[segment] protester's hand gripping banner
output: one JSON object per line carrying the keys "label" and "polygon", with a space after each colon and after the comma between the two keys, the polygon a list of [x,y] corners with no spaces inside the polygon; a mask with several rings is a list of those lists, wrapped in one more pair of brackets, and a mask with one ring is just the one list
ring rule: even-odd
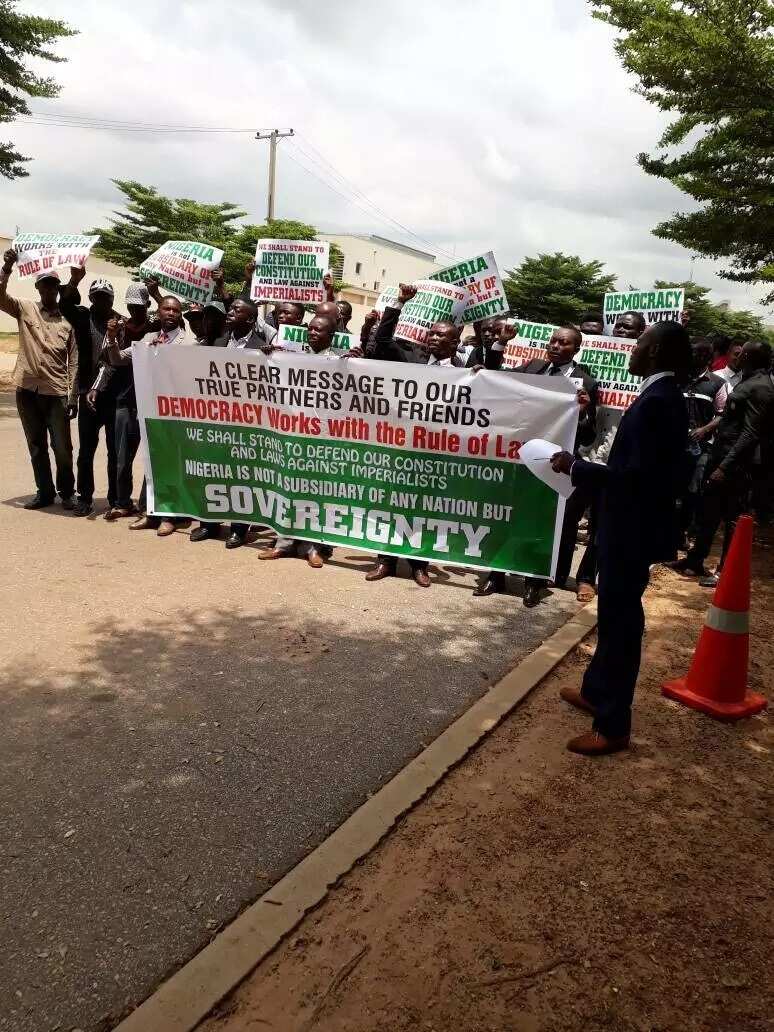
{"label": "protester's hand gripping banner", "polygon": [[536,437],[571,451],[579,418],[575,391],[565,378],[521,377],[458,369],[283,353],[212,353],[214,349],[134,344],[133,361],[147,479],[149,512],[265,525],[287,536],[372,552],[547,577],[553,574],[564,505],[557,493],[535,478],[519,460],[520,445]]}
{"label": "protester's hand gripping banner", "polygon": [[[308,332],[307,327],[298,325],[281,324],[278,330],[275,346],[287,351],[299,353],[312,353],[312,349],[308,342]],[[331,351],[345,353],[360,346],[360,340],[353,334],[342,332],[336,332],[333,336]]]}
{"label": "protester's hand gripping banner", "polygon": [[468,289],[431,280],[419,280],[413,284],[416,288],[416,294],[412,299],[404,304],[393,336],[421,344],[425,343],[429,330],[435,322],[446,321],[459,325],[468,300]]}
{"label": "protester's hand gripping banner", "polygon": [[637,341],[618,337],[587,335],[583,334],[583,345],[575,359],[585,367],[598,384],[597,405],[622,411],[632,403],[637,396],[642,378],[631,375],[628,371],[629,358],[636,345]]}
{"label": "protester's hand gripping banner", "polygon": [[431,274],[430,279],[453,284],[467,289],[469,297],[463,314],[463,323],[469,323],[503,314],[508,311],[508,304],[494,254],[490,251]]}
{"label": "protester's hand gripping banner", "polygon": [[256,245],[255,266],[251,284],[251,299],[256,302],[269,301],[273,302],[290,301],[304,303],[322,303],[325,299],[325,290],[323,286],[323,279],[328,269],[330,244],[326,241],[313,241],[270,239],[260,239]]}
{"label": "protester's hand gripping banner", "polygon": [[603,307],[604,329],[606,335],[613,335],[615,324],[621,314],[630,311],[638,312],[644,316],[647,325],[663,321],[680,321],[684,305],[684,289],[677,287],[669,288],[654,288],[650,290],[633,290],[618,292],[609,292],[605,294]]}
{"label": "protester's hand gripping banner", "polygon": [[17,271],[20,278],[35,276],[44,271],[56,270],[60,267],[84,267],[92,248],[99,240],[99,235],[25,233],[16,235],[11,245],[18,255]]}
{"label": "protester's hand gripping banner", "polygon": [[206,244],[189,241],[168,241],[142,262],[138,273],[142,279],[156,278],[163,290],[181,299],[202,304],[211,300],[214,292],[213,271],[220,267],[224,251]]}

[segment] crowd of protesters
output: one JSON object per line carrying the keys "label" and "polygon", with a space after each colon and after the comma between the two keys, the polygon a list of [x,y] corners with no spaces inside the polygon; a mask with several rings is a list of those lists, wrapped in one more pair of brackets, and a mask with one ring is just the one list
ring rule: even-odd
{"label": "crowd of protesters", "polygon": [[[37,276],[38,301],[14,299],[6,289],[17,255],[9,249],[0,272],[0,308],[19,321],[19,356],[13,376],[18,410],[28,444],[37,491],[24,508],[37,509],[53,505],[58,494],[62,506],[78,516],[89,516],[94,506],[94,461],[102,431],[107,459],[107,522],[135,516],[130,530],[154,529],[161,538],[190,525],[190,520],[147,513],[144,483],[134,504],[133,465],[141,439],[131,362],[132,344],[139,341],[270,351],[275,347],[280,324],[303,325],[308,314],[303,305],[283,301],[264,317],[250,298],[251,263],[246,267],[244,292],[234,298],[225,288],[221,271],[216,272],[213,301],[185,310],[177,298],[162,295],[157,281],[130,283],[124,300],[128,318],[115,311],[113,286],[105,279],[92,280],[86,305],[79,291],[87,270],[74,267],[65,283],[54,270]],[[693,365],[682,386],[689,418],[689,441],[683,457],[685,474],[678,504],[681,542],[686,555],[673,564],[676,571],[709,587],[716,582],[738,514],[753,508],[766,520],[771,510],[774,455],[774,382],[768,343],[697,338],[691,341]],[[615,439],[616,422],[598,423],[597,383],[576,359],[584,333],[602,334],[602,314],[588,313],[577,324],[555,329],[543,355],[512,370],[502,369],[503,355],[516,330],[505,316],[474,323],[472,336],[464,340],[452,321],[434,324],[423,347],[393,336],[402,306],[414,296],[415,288],[401,284],[397,299],[381,315],[374,311],[365,317],[358,346],[349,352],[349,357],[492,370],[541,376],[566,376],[575,382],[580,410],[574,457],[604,465]],[[553,587],[566,589],[581,525],[586,522],[587,542],[573,586],[581,602],[594,597],[597,574],[597,507],[592,489],[579,483],[566,504]],[[306,325],[311,352],[329,354],[335,332],[346,331],[353,312],[347,301],[336,300],[330,275],[324,280],[328,299],[317,305]],[[314,568],[322,567],[332,551],[329,546],[278,536],[273,546],[259,553],[265,561],[300,555]],[[641,313],[624,312],[614,326],[613,335],[637,341],[647,329]],[[473,592],[479,598],[505,590],[507,575],[491,571]],[[397,558],[381,554],[366,579],[374,582],[397,572]],[[525,607],[539,604],[548,582],[527,577],[523,597]],[[190,532],[192,543],[222,537],[219,523],[202,522]],[[226,549],[246,543],[251,526],[234,522],[226,531]],[[432,585],[426,560],[410,560],[412,577],[422,588]],[[712,573],[705,566],[720,525],[724,530],[719,565]],[[78,418],[78,454],[74,469],[70,420]],[[49,441],[57,473],[52,476]]]}
{"label": "crowd of protesters", "polygon": [[[394,336],[402,308],[416,293],[416,287],[401,284],[396,299],[380,314],[372,311],[364,320],[359,343],[343,357],[492,370],[502,375],[561,376],[573,381],[580,413],[573,452],[557,452],[550,461],[555,472],[569,476],[573,489],[565,506],[553,587],[567,588],[581,521],[587,519],[588,541],[574,581],[579,601],[589,601],[598,593],[596,650],[579,687],[565,685],[561,698],[593,718],[592,728],[567,742],[570,752],[597,757],[627,749],[644,626],[642,599],[653,564],[669,562],[678,573],[712,587],[717,581],[738,515],[753,508],[765,520],[771,507],[774,430],[774,379],[771,348],[766,342],[692,339],[680,322],[658,322],[648,327],[640,312],[622,312],[613,329],[614,336],[635,340],[628,371],[641,379],[638,396],[618,420],[597,420],[598,384],[577,358],[585,333],[602,333],[602,315],[588,313],[578,324],[555,328],[543,355],[512,370],[503,368],[503,355],[516,330],[505,317],[474,323],[472,339],[462,340],[458,326],[443,320],[432,325],[422,346]],[[273,351],[281,324],[303,325],[305,306],[285,301],[263,318],[250,298],[251,264],[245,270],[245,288],[237,298],[228,293],[218,270],[212,302],[184,310],[178,298],[161,295],[157,281],[131,283],[125,298],[128,319],[115,312],[113,286],[103,278],[91,281],[85,306],[78,291],[86,270],[74,267],[66,284],[54,270],[40,273],[36,280],[38,302],[9,297],[8,282],[18,255],[9,249],[0,272],[0,308],[19,321],[19,354],[13,376],[18,411],[28,444],[37,491],[24,508],[39,509],[53,505],[58,494],[62,507],[83,518],[94,510],[94,459],[103,430],[107,456],[108,506],[103,518],[111,522],[135,516],[129,530],[153,530],[162,538],[190,525],[191,519],[147,513],[145,481],[134,504],[133,464],[141,438],[132,367],[134,342]],[[309,350],[319,356],[342,358],[333,348],[336,331],[346,331],[353,311],[345,301],[336,301],[331,276],[326,277],[327,300],[317,305],[306,327]],[[328,545],[280,536],[258,555],[263,561],[302,556],[313,569],[321,568],[333,550]],[[398,559],[380,554],[365,580],[372,582],[397,574]],[[505,590],[506,574],[491,571],[473,593],[480,598]],[[522,598],[526,607],[539,605],[547,581],[527,577]],[[220,524],[202,521],[189,535],[193,543],[220,538]],[[422,588],[432,586],[427,560],[409,559],[412,578]],[[246,543],[250,525],[232,522],[225,543],[230,550]],[[711,573],[705,565],[721,524],[724,531],[718,568]],[[79,451],[74,475],[70,420],[78,417]],[[49,438],[57,471],[52,477]]]}

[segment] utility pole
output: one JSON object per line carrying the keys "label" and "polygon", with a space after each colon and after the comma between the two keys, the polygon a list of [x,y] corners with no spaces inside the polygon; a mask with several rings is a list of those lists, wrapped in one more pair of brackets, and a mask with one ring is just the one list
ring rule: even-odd
{"label": "utility pole", "polygon": [[270,143],[269,160],[267,222],[272,221],[274,217],[276,173],[276,161],[277,143],[279,139],[293,136],[295,131],[291,128],[284,130],[274,129],[265,133],[257,132],[255,139],[260,140],[268,139]]}

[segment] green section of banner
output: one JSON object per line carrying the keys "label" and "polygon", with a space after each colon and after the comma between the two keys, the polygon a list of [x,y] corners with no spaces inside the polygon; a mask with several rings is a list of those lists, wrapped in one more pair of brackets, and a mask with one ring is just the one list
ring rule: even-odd
{"label": "green section of banner", "polygon": [[213,521],[234,521],[269,526],[283,535],[400,556],[419,557],[446,563],[549,577],[558,495],[522,467],[509,462],[387,448],[358,442],[283,435],[270,430],[161,419],[145,419],[155,497],[154,512],[193,517]]}

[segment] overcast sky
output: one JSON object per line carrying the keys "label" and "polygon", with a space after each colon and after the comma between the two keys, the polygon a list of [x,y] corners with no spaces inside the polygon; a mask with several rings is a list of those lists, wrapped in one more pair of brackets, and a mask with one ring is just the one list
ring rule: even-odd
{"label": "overcast sky", "polygon": [[[44,68],[63,85],[59,99],[30,103],[36,111],[158,124],[247,128],[294,127],[298,136],[279,145],[277,216],[302,219],[325,231],[372,232],[459,259],[492,248],[503,271],[526,256],[558,250],[604,261],[621,286],[649,287],[655,278],[682,280],[690,276],[690,252],[652,237],[650,227],[687,204],[675,187],[641,173],[634,156],[653,147],[665,123],[662,115],[634,93],[612,50],[612,30],[591,18],[585,0],[445,0],[334,0],[230,0],[219,4],[206,0],[82,0],[76,5],[54,0],[22,0],[21,10],[68,19],[81,33],[56,47],[69,63]],[[168,194],[212,202],[230,200],[246,208],[251,222],[265,217],[268,143],[255,141],[252,134],[170,134],[103,131],[17,122],[0,133],[33,159],[28,179],[0,183],[1,231],[81,231],[99,224],[121,200],[110,177],[136,179]],[[715,263],[696,260],[693,279],[713,288],[713,298],[760,312],[757,289],[720,280]],[[375,213],[371,204],[421,238],[421,243]]]}

